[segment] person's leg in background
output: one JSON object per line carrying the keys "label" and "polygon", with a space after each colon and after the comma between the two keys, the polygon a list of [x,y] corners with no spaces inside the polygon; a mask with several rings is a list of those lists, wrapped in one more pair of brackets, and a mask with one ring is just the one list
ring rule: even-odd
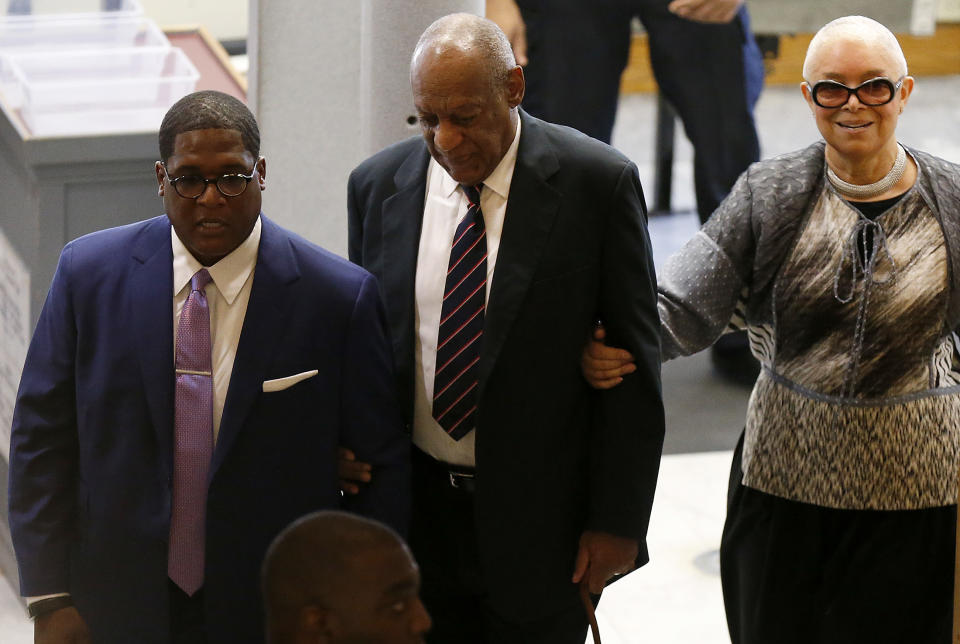
{"label": "person's leg in background", "polygon": [[627,62],[631,38],[630,23],[633,14],[639,15],[650,37],[651,64],[662,92],[676,109],[695,148],[695,189],[701,222],[706,220],[749,164],[759,159],[759,144],[752,111],[763,85],[763,58],[749,30],[749,20],[745,6],[729,24],[702,24],[679,18],[667,10],[668,0],[601,0],[589,3],[572,0],[519,0],[519,5],[526,23],[529,63],[525,71],[527,90],[522,106],[531,114],[552,122],[571,126],[608,143],[616,112],[621,75]]}
{"label": "person's leg in background", "polygon": [[679,18],[667,10],[668,0],[649,0],[640,4],[640,17],[648,33],[652,66],[658,85],[681,119],[695,152],[694,170],[697,207],[701,222],[705,222],[726,195],[740,174],[753,162],[759,159],[759,141],[752,112],[763,85],[763,65],[762,56],[749,30],[749,19],[744,5],[732,22],[725,24],[705,24]]}
{"label": "person's leg in background", "polygon": [[525,69],[526,91],[522,106],[529,114],[548,121],[572,127],[609,144],[616,113],[620,80],[629,53],[631,11],[622,0],[600,0],[593,2],[578,0],[517,0],[526,24],[529,63]]}
{"label": "person's leg in background", "polygon": [[[638,14],[648,32],[653,70],[661,90],[676,110],[695,149],[694,172],[698,213],[702,223],[707,219],[748,165],[759,159],[759,144],[752,111],[763,85],[763,61],[749,28],[749,18],[744,6],[729,24],[704,24],[682,19],[668,11],[669,0],[601,0],[589,3],[572,0],[522,0],[518,2],[526,23],[529,63],[525,71],[527,90],[522,106],[531,114],[552,122],[571,126],[609,143],[616,113],[620,80],[629,55],[632,16]],[[750,354],[746,333],[724,335],[713,348],[713,362],[723,377],[751,385],[757,374],[757,363]]]}
{"label": "person's leg in background", "polygon": [[[668,0],[647,0],[638,3],[640,17],[648,33],[653,71],[662,92],[675,109],[694,148],[694,174],[697,209],[701,223],[705,222],[727,194],[741,173],[760,156],[759,142],[753,115],[753,110],[763,85],[763,59],[750,30],[746,5],[742,6],[734,20],[726,24],[706,24],[683,19],[667,11]],[[745,331],[722,336],[713,347],[712,357],[714,365],[724,377],[751,386],[759,368],[749,351],[749,344]]]}

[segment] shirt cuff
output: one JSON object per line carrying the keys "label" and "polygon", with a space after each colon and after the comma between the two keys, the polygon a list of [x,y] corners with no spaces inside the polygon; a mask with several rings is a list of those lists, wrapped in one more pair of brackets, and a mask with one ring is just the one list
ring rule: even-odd
{"label": "shirt cuff", "polygon": [[55,593],[37,596],[33,596],[25,597],[24,598],[28,606],[33,603],[43,600],[64,596],[70,596],[70,593],[64,592],[59,593]]}

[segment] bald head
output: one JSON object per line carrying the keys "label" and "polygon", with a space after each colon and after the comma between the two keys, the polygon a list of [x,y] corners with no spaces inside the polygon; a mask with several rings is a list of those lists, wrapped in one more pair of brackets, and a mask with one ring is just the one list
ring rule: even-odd
{"label": "bald head", "polygon": [[425,142],[432,157],[459,184],[476,186],[490,176],[504,157],[514,140],[519,126],[519,106],[523,97],[525,84],[522,70],[516,63],[507,38],[493,22],[470,14],[453,14],[439,19],[427,28],[418,42],[411,61],[410,78],[414,104]]}
{"label": "bald head", "polygon": [[423,32],[415,48],[411,61],[411,79],[415,75],[422,62],[450,54],[464,56],[474,59],[487,74],[490,82],[496,84],[502,83],[517,65],[509,40],[503,32],[494,22],[472,14],[460,13],[445,16],[435,21]]}
{"label": "bald head", "polygon": [[[416,566],[404,542],[393,530],[375,521],[342,512],[326,511],[308,515],[296,521],[278,535],[267,552],[262,571],[262,583],[267,615],[269,641],[275,644],[317,640],[316,634],[322,634],[318,641],[333,642],[345,641],[378,644],[420,642],[422,634],[429,626],[429,620],[417,597],[419,578]],[[382,620],[384,613],[399,603],[411,604],[409,625],[400,624],[394,611],[391,619]]]}
{"label": "bald head", "polygon": [[263,576],[265,595],[269,601],[275,600],[279,603],[296,603],[302,600],[325,600],[342,576],[348,574],[352,560],[372,549],[396,547],[404,547],[401,538],[389,528],[379,523],[348,513],[328,511],[311,514],[296,521],[277,536],[267,553],[263,568]]}
{"label": "bald head", "polygon": [[819,79],[813,77],[819,69],[831,62],[824,59],[832,46],[841,41],[859,44],[866,51],[884,58],[890,66],[895,78],[907,75],[907,64],[899,43],[893,33],[879,22],[863,16],[847,16],[831,21],[819,30],[809,44],[803,67],[803,78],[809,82],[813,82]]}

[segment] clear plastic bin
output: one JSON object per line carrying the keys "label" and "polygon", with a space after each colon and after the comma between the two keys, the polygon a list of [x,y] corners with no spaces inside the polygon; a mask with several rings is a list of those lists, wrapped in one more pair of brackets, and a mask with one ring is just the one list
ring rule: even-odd
{"label": "clear plastic bin", "polygon": [[65,57],[71,56],[75,51],[96,49],[145,47],[150,48],[169,48],[169,41],[153,20],[141,16],[112,19],[90,18],[69,20],[17,21],[0,20],[0,93],[11,108],[18,108],[22,103],[22,92],[13,75],[10,65],[11,57],[26,53],[47,52],[56,52]]}
{"label": "clear plastic bin", "polygon": [[[4,7],[0,16],[0,20],[26,22],[51,19],[82,19],[94,17],[108,17],[117,18],[143,16],[143,10],[139,0],[16,0],[5,0],[0,6]],[[18,12],[29,7],[29,13]]]}
{"label": "clear plastic bin", "polygon": [[193,65],[180,48],[134,48],[76,52],[67,57],[59,53],[27,54],[11,57],[13,72],[23,91],[23,101],[20,111],[21,117],[34,136],[48,136],[156,130],[168,108],[178,99],[194,90],[199,74]]}
{"label": "clear plastic bin", "polygon": [[168,42],[166,37],[153,20],[141,16],[110,19],[94,18],[33,21],[18,21],[0,20],[0,53],[23,53],[40,50],[70,51],[79,49],[113,47],[159,46]]}

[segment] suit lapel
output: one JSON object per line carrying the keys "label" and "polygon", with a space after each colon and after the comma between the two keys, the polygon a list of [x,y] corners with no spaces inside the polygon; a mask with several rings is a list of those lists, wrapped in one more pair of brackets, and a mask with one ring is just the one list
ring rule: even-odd
{"label": "suit lapel", "polygon": [[239,340],[210,472],[210,479],[214,476],[234,443],[254,403],[262,393],[262,384],[278,340],[284,334],[284,319],[293,299],[287,292],[290,284],[299,278],[299,271],[286,234],[275,224],[261,214],[262,232],[250,297]]}
{"label": "suit lapel", "polygon": [[395,359],[400,373],[404,373],[412,356],[407,357],[403,347],[412,347],[414,335],[415,283],[416,268],[425,199],[426,173],[430,158],[425,145],[421,145],[405,160],[393,177],[397,191],[383,202],[382,221],[383,274],[381,278],[383,283],[384,303],[394,344]]}
{"label": "suit lapel", "polygon": [[132,255],[131,278],[129,282],[129,312],[144,385],[144,393],[157,440],[158,452],[167,474],[171,473],[172,459],[173,406],[174,370],[173,366],[172,255],[169,224],[165,216],[150,221],[135,245]]}
{"label": "suit lapel", "polygon": [[559,207],[559,193],[548,181],[560,166],[551,145],[537,122],[521,111],[522,126],[517,159],[512,180],[493,280],[486,314],[479,372],[479,392],[482,397],[488,378],[532,281]]}

